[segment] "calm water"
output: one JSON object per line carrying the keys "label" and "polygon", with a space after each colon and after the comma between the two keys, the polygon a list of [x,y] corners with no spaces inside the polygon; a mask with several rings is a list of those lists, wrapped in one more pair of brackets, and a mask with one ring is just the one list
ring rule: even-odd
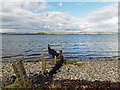
{"label": "calm water", "polygon": [[[85,61],[91,59],[88,57],[99,57],[103,58],[108,57],[113,57],[113,58],[118,56],[118,36],[116,35],[101,35],[97,34],[99,35],[3,35],[2,38],[2,53],[3,61],[15,61],[15,60],[20,58],[20,59],[33,61],[34,60],[38,60],[40,59],[42,50],[43,50],[44,54],[45,57],[48,58],[51,56],[48,53],[47,45],[49,44],[52,46],[50,47],[54,49],[58,52],[61,48],[63,50],[63,54],[65,58],[72,60],[77,60],[81,59]],[[6,57],[7,56],[9,57]]]}

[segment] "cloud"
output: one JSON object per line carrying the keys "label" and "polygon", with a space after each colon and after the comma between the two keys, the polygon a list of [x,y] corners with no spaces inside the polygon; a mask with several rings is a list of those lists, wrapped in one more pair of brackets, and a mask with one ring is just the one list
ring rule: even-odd
{"label": "cloud", "polygon": [[117,4],[113,4],[115,5],[106,6],[102,8],[92,12],[88,14],[89,15],[81,20],[83,21],[78,24],[84,28],[80,28],[85,30],[84,31],[92,32],[90,31],[95,32],[117,32],[118,30],[118,8]]}
{"label": "cloud", "polygon": [[25,2],[21,5],[23,5],[23,8],[28,10],[31,9],[35,10],[35,11],[47,9],[51,7],[51,6],[48,5],[47,2],[40,2],[42,3],[34,2]]}
{"label": "cloud", "polygon": [[57,5],[61,6],[60,7],[64,4],[60,2],[61,3],[57,3]]}
{"label": "cloud", "polygon": [[[70,21],[72,17],[72,16],[69,15],[64,13],[55,11],[51,12],[37,13],[33,13],[20,7],[17,7],[15,2],[15,6],[12,4],[6,5],[6,3],[3,7],[2,14],[2,20],[3,24],[2,25],[3,29],[16,29],[16,32],[34,32],[47,31],[62,30],[67,29],[65,30],[73,28],[71,25],[71,21]],[[12,9],[13,8],[15,9]],[[3,31],[4,33],[4,30]]]}
{"label": "cloud", "polygon": [[[49,31],[57,31],[59,32],[64,31],[62,32],[67,31],[72,31],[72,29],[76,29],[79,27],[77,26],[70,20],[74,18],[75,17],[73,17],[68,14],[60,12],[55,11],[49,12],[37,13],[33,13],[21,7],[23,3],[4,3],[2,7],[3,7],[2,10],[2,20],[3,24],[2,22],[3,33],[5,29],[9,29],[9,31],[13,29],[17,31],[15,32],[32,32]],[[28,6],[28,8],[30,8],[29,5],[33,3],[30,3]]]}
{"label": "cloud", "polygon": [[0,32],[4,31],[4,33],[9,32],[15,32],[15,30],[13,29],[0,29]]}
{"label": "cloud", "polygon": [[116,2],[120,0],[102,0],[100,1],[107,2]]}
{"label": "cloud", "polygon": [[28,3],[3,3],[2,8],[2,12],[0,11],[1,16],[2,14],[2,24],[3,32],[24,32],[46,32],[44,31],[51,32],[89,32],[110,32],[117,31],[117,24],[118,22],[117,17],[118,19],[117,13],[118,13],[117,9],[117,5],[113,5],[107,6],[92,12],[88,14],[88,16],[84,18],[78,18],[74,17],[69,14],[61,12],[55,11],[49,11],[41,13],[34,13],[28,10],[29,9],[41,10],[46,9],[51,7],[46,3],[46,2],[42,4],[43,3],[30,3],[26,2]]}

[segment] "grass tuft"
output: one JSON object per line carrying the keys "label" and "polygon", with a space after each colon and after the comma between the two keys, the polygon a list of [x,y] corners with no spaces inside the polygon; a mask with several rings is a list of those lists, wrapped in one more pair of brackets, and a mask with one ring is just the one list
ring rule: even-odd
{"label": "grass tuft", "polygon": [[[71,64],[79,66],[85,65],[83,63],[79,63],[78,64],[79,60],[70,61],[66,60],[66,64]],[[49,63],[47,64],[54,65],[55,65],[54,61],[49,61]],[[65,62],[62,64],[65,65]],[[55,60],[58,61],[60,59]]]}
{"label": "grass tuft", "polygon": [[14,83],[10,85],[5,87],[6,88],[22,88],[22,86],[19,81],[18,78],[17,78]]}

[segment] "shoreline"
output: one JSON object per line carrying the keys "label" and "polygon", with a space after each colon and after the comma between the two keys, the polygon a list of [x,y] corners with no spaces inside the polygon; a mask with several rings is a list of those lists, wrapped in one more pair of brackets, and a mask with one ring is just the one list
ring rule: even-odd
{"label": "shoreline", "polygon": [[[74,60],[85,61],[107,61],[105,60],[109,61],[114,60],[119,60],[119,56],[107,57],[98,57],[94,56],[96,57],[91,56],[89,57],[64,57],[65,60],[74,61]],[[6,56],[2,57],[3,60],[2,61],[3,63],[7,62],[6,63],[12,62],[11,63],[16,61],[16,60],[21,59],[25,62],[36,62],[41,61],[41,56],[37,57],[33,58],[35,57],[28,58],[30,57],[26,58],[21,58],[15,59],[14,57],[15,60],[12,60],[12,56]],[[51,61],[55,59],[48,57],[50,58],[45,58],[48,60],[46,61]],[[10,60],[11,60],[11,61],[10,62]]]}
{"label": "shoreline", "polygon": [[[103,81],[120,82],[119,79],[120,81],[119,73],[120,71],[118,63],[120,63],[120,61],[118,60],[103,60],[101,61],[81,61],[78,63],[83,63],[83,65],[82,66],[78,66],[70,64],[64,65],[59,69],[61,70],[58,70],[57,74],[54,75],[53,80],[62,80],[66,79],[73,80],[78,80],[76,79],[83,80],[94,81],[96,80]],[[41,61],[37,61],[39,62],[24,62],[24,67],[26,71],[27,75],[29,75],[29,73],[39,73],[41,71],[42,67],[41,65],[42,65]],[[2,70],[3,80],[7,79],[5,78],[12,76],[10,75],[15,75],[12,67],[12,63],[2,63]],[[47,64],[50,62],[48,61],[47,60],[46,70],[49,71],[51,70],[54,65]]]}
{"label": "shoreline", "polygon": [[117,34],[117,32],[42,32],[28,33],[19,33],[13,32],[15,33],[0,33],[0,34],[5,35],[88,35],[101,34]]}

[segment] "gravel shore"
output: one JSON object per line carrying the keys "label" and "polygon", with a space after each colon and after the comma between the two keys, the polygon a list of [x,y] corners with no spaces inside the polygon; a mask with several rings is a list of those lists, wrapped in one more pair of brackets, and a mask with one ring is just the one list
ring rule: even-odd
{"label": "gravel shore", "polygon": [[[82,80],[94,81],[96,80],[103,81],[120,82],[120,79],[119,74],[120,76],[119,60],[105,61],[106,60],[102,61],[86,61],[82,62],[82,61],[78,63],[83,63],[83,65],[81,66],[74,65],[72,64],[63,65],[60,70],[59,70],[57,74],[54,75],[54,80],[60,80],[64,79],[77,80],[77,79]],[[39,70],[40,72],[42,68],[41,65],[42,64],[39,60],[39,62],[24,62],[24,66],[26,70],[27,75],[29,75],[30,71],[32,73],[39,73]],[[2,74],[3,78],[6,78],[12,76],[10,75],[14,75],[14,71],[12,67],[12,63],[2,63]],[[50,71],[54,65],[49,65],[47,60],[47,64],[46,66],[48,67],[46,67],[48,71]]]}

